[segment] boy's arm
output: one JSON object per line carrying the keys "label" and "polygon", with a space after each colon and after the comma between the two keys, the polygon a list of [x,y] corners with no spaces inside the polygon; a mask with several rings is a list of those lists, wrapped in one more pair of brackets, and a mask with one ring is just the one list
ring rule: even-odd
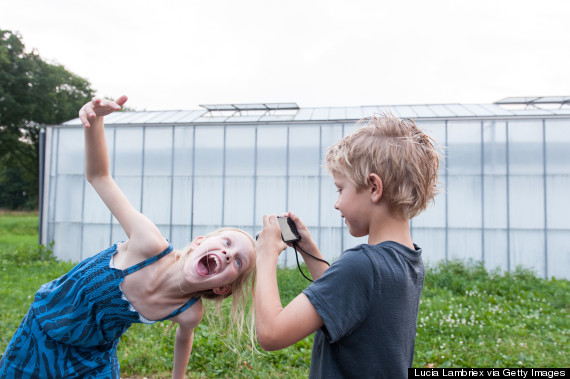
{"label": "boy's arm", "polygon": [[147,253],[153,255],[167,246],[167,242],[162,238],[158,229],[151,221],[134,208],[110,175],[108,150],[105,135],[103,117],[119,109],[127,100],[127,96],[122,96],[115,101],[100,99],[96,98],[83,106],[79,112],[79,117],[84,126],[85,144],[85,174],[87,179],[118,221],[129,238],[131,247],[145,255]]}
{"label": "boy's arm", "polygon": [[263,349],[268,351],[281,349],[298,342],[318,329],[323,325],[323,321],[313,306],[305,295],[301,293],[284,308],[280,299],[277,282],[277,262],[279,253],[287,247],[280,238],[280,230],[275,216],[264,216],[264,229],[259,235],[256,247],[257,252],[256,267],[257,272],[255,308],[256,318],[256,331],[259,344]]}
{"label": "boy's arm", "polygon": [[324,259],[320,250],[312,238],[308,229],[302,220],[292,212],[289,212],[283,216],[289,217],[294,222],[302,240],[297,241],[297,245],[301,248],[297,250],[302,256],[305,263],[314,281],[315,280],[321,277],[324,272],[328,269],[329,265],[310,256],[305,253],[306,252],[320,259]]}

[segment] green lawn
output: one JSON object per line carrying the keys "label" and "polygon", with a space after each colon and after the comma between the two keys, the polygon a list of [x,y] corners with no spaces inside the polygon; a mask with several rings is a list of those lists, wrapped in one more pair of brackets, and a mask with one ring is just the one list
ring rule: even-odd
{"label": "green lawn", "polygon": [[[414,367],[570,367],[569,337],[570,329],[570,286],[568,280],[547,280],[536,278],[530,271],[522,270],[507,274],[486,271],[481,265],[451,262],[427,269],[418,322]],[[0,216],[0,351],[3,351],[26,311],[37,288],[43,283],[61,275],[72,267],[73,263],[56,261],[48,248],[37,248],[37,215],[4,213]],[[204,321],[196,330],[193,352],[187,373],[193,377],[263,378],[268,377],[307,378],[310,363],[312,336],[280,352],[251,353],[244,349],[238,355],[229,348],[232,344],[231,336],[221,337]],[[149,326],[136,324],[124,335],[119,346],[122,377],[139,377],[156,378],[169,377],[172,364],[174,329],[169,330],[170,322],[164,322]],[[279,270],[279,283],[284,305],[309,284],[296,270]]]}

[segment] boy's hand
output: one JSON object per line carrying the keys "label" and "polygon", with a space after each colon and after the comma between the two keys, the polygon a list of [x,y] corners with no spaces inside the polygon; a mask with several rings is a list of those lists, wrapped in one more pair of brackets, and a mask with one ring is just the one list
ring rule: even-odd
{"label": "boy's hand", "polygon": [[[288,212],[281,215],[284,217],[288,217],[294,222],[298,232],[301,237],[301,239],[295,243],[306,251],[310,251],[314,246],[314,242],[310,233],[308,229],[304,223],[301,218],[300,218],[292,212]],[[292,247],[294,245],[290,244],[288,245]]]}
{"label": "boy's hand", "polygon": [[124,105],[128,99],[124,94],[115,101],[94,97],[91,101],[87,103],[80,109],[79,114],[79,118],[83,125],[87,128],[91,126],[89,119],[94,119],[97,117],[102,117],[121,109],[122,105]]}

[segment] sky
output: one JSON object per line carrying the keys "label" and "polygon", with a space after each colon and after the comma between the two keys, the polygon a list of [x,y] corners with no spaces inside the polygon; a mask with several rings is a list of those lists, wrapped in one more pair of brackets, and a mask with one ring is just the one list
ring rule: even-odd
{"label": "sky", "polygon": [[116,98],[124,93],[129,96],[128,106],[136,110],[200,109],[200,104],[228,104],[293,102],[302,107],[454,103],[490,103],[510,96],[570,96],[570,0],[286,0],[201,0],[118,1],[42,0],[0,0],[0,28],[20,33],[27,50],[35,49],[45,61],[61,65],[90,82],[98,95]]}

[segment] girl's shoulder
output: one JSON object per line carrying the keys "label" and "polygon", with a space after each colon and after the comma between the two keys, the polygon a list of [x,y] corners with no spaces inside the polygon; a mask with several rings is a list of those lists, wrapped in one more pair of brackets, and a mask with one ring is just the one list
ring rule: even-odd
{"label": "girl's shoulder", "polygon": [[158,234],[157,236],[149,236],[146,238],[132,238],[122,243],[117,246],[117,252],[114,258],[114,262],[116,267],[121,269],[125,269],[155,256],[159,254],[169,247],[169,243],[162,235]]}
{"label": "girl's shoulder", "polygon": [[176,316],[170,320],[188,328],[192,329],[198,326],[201,321],[204,314],[204,310],[201,298],[192,305],[192,306]]}
{"label": "girl's shoulder", "polygon": [[128,242],[127,249],[129,254],[138,256],[141,258],[146,259],[155,256],[170,246],[168,240],[160,233],[158,229],[150,230],[144,233],[132,234]]}

